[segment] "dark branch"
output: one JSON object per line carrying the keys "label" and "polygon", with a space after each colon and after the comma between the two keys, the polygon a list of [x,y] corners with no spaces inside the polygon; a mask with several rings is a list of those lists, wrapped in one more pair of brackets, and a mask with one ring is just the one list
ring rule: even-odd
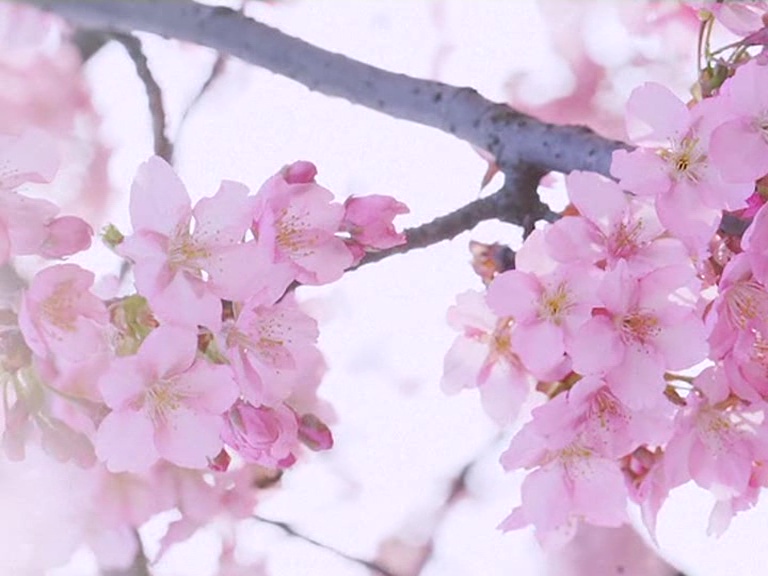
{"label": "dark branch", "polygon": [[109,35],[96,30],[89,30],[77,29],[71,35],[70,40],[74,46],[78,49],[83,63],[87,62],[90,58],[100,50],[110,39]]}
{"label": "dark branch", "polygon": [[537,169],[529,168],[507,171],[503,187],[491,195],[474,201],[448,214],[436,218],[432,221],[417,227],[405,230],[406,243],[389,249],[367,254],[356,268],[370,263],[377,262],[395,254],[401,254],[416,249],[424,248],[454,237],[473,228],[482,221],[497,219],[522,226],[525,232],[531,232],[536,221],[541,219],[552,221],[559,217],[539,200],[536,190],[542,174]]}
{"label": "dark branch", "polygon": [[585,127],[551,125],[516,111],[504,104],[492,103],[472,88],[460,88],[437,82],[418,79],[386,71],[319,48],[253,20],[232,9],[205,5],[188,0],[24,0],[69,19],[76,25],[127,33],[140,30],[206,46],[285,76],[323,94],[340,97],[391,116],[440,129],[490,152],[503,170],[524,163],[564,173],[576,169],[608,174],[612,152],[625,144],[601,137]]}
{"label": "dark branch", "polygon": [[150,69],[147,58],[143,51],[141,41],[136,37],[130,34],[120,33],[113,33],[111,38],[122,44],[135,66],[137,74],[145,87],[152,124],[154,154],[161,157],[171,164],[173,155],[173,146],[166,134],[166,115],[162,97],[162,91]]}
{"label": "dark branch", "polygon": [[268,519],[254,514],[253,518],[258,521],[278,528],[288,535],[296,538],[322,549],[332,553],[344,559],[360,565],[382,576],[397,576],[385,568],[374,562],[359,558],[348,554],[319,542],[318,541],[299,532],[289,524],[284,522]]}

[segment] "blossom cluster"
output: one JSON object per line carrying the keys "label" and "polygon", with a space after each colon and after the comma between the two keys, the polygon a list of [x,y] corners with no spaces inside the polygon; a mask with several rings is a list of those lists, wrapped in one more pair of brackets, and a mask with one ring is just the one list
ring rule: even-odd
{"label": "blossom cluster", "polygon": [[[327,424],[333,417],[332,407],[316,395],[325,366],[317,345],[318,323],[302,310],[292,292],[295,285],[333,283],[370,252],[395,246],[406,240],[391,222],[408,208],[388,196],[351,197],[343,204],[334,201],[333,193],[317,183],[315,165],[298,161],[280,170],[254,194],[242,183],[224,180],[215,194],[193,204],[184,185],[167,162],[154,156],[140,166],[130,193],[131,234],[109,225],[102,239],[131,266],[134,285],[125,289],[117,279],[97,281],[95,273],[69,261],[43,266],[18,293],[8,294],[0,306],[3,415],[2,447],[8,459],[22,460],[33,443],[61,462],[71,461],[90,471],[94,507],[84,537],[105,567],[129,566],[137,550],[135,530],[157,512],[176,508],[183,514],[163,538],[163,549],[188,537],[218,514],[244,519],[253,513],[257,487],[271,484],[300,457],[303,448],[328,450],[334,442]],[[73,216],[59,216],[55,203],[22,195],[20,188],[30,183],[47,183],[56,173],[56,158],[43,133],[29,132],[0,138],[0,264],[12,264],[16,257],[30,255],[55,260],[89,248],[93,231],[85,221]]]}
{"label": "blossom cluster", "polygon": [[[542,544],[557,545],[570,540],[580,522],[613,527],[628,521],[627,502],[637,503],[652,535],[658,512],[672,489],[690,481],[712,492],[716,502],[710,518],[710,532],[722,533],[735,513],[753,505],[768,482],[768,232],[766,189],[768,170],[768,65],[763,54],[752,57],[742,49],[737,60],[716,63],[725,70],[715,86],[711,68],[703,71],[701,97],[686,104],[661,84],[648,83],[634,90],[627,104],[627,132],[637,148],[614,152],[610,179],[589,172],[574,172],[565,177],[570,206],[559,220],[534,231],[516,254],[513,270],[485,273],[487,291],[462,293],[448,320],[460,333],[445,360],[443,387],[449,392],[478,387],[486,411],[502,424],[510,423],[533,392],[537,406],[500,459],[505,470],[529,469],[521,490],[521,504],[500,524],[504,531],[533,525]],[[749,46],[764,23],[762,2],[740,10],[722,7],[715,15],[756,28],[739,28]]]}

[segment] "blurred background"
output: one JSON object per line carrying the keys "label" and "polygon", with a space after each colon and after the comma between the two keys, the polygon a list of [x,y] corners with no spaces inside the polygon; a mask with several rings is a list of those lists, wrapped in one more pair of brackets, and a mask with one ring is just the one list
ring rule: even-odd
{"label": "blurred background", "polygon": [[[507,224],[486,223],[450,241],[363,267],[330,286],[299,288],[298,297],[321,325],[320,345],[329,368],[319,393],[335,407],[334,450],[310,455],[285,473],[277,488],[263,490],[257,515],[289,524],[303,535],[351,556],[375,560],[400,576],[533,575],[556,574],[528,529],[502,535],[496,527],[519,501],[520,475],[504,473],[497,461],[514,430],[501,430],[485,415],[472,391],[448,398],[439,389],[443,358],[455,336],[444,319],[457,294],[483,285],[470,266],[469,240],[520,245],[521,231]],[[621,109],[632,88],[649,79],[665,83],[683,97],[695,77],[696,13],[676,3],[543,0],[487,1],[443,0],[405,2],[334,0],[282,0],[245,3],[246,14],[319,46],[389,70],[475,88],[491,100],[504,101],[554,122],[586,123],[610,137],[623,137]],[[500,176],[481,189],[488,164],[468,145],[446,134],[311,92],[295,83],[232,59],[217,63],[218,55],[207,49],[140,34],[151,69],[161,88],[177,169],[194,199],[214,193],[221,179],[240,180],[254,189],[285,164],[304,158],[319,166],[318,181],[344,200],[348,195],[387,194],[405,202],[412,212],[397,219],[398,228],[420,225],[499,188]],[[73,159],[88,159],[95,167],[87,177],[110,183],[104,206],[79,195],[71,199],[71,208],[124,230],[130,230],[126,196],[137,166],[152,153],[152,131],[145,90],[123,46],[110,41],[86,62],[81,80],[62,73],[59,86],[79,86],[75,101],[88,102],[69,149]],[[65,559],[76,544],[68,541],[67,522],[78,518],[78,473],[33,455],[25,464],[0,464],[0,574],[14,575],[20,559],[44,552]],[[662,554],[690,576],[761,574],[768,563],[768,550],[749,544],[766,533],[768,510],[765,506],[741,514],[719,541],[705,537],[712,496],[685,486],[675,491],[659,517],[658,542]],[[264,559],[268,573],[275,576],[314,575],[353,576],[371,573],[362,565],[255,519],[238,526],[243,560]],[[172,549],[152,570],[156,576],[214,576],[219,543],[213,528]],[[97,572],[88,550],[79,547],[71,561],[47,572],[52,576],[86,576]],[[141,532],[150,559],[173,513],[152,520]],[[98,247],[77,261],[116,274],[120,262]],[[557,186],[543,191],[554,209],[562,208],[564,200]],[[39,99],[53,98],[51,118],[63,89],[47,87]],[[200,99],[195,99],[216,65],[221,70]],[[0,28],[12,40],[20,34],[18,27]]]}

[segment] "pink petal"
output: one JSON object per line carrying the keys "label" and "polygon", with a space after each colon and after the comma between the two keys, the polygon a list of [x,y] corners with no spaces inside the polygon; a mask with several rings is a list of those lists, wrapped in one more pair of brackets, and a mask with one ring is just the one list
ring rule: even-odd
{"label": "pink petal", "polygon": [[603,231],[609,230],[609,225],[621,219],[627,207],[628,202],[624,193],[616,183],[594,173],[574,171],[566,177],[566,184],[570,199],[582,215],[601,227]]}
{"label": "pink petal", "polygon": [[554,368],[562,361],[565,350],[562,330],[548,322],[539,322],[534,324],[517,326],[512,336],[513,347],[526,367],[534,373],[545,373]]}
{"label": "pink petal", "polygon": [[752,125],[752,119],[740,118],[725,123],[718,127],[712,135],[709,149],[712,161],[719,170],[725,180],[733,182],[753,182],[768,173],[768,146],[763,135]]}
{"label": "pink petal", "polygon": [[222,306],[220,298],[216,297],[202,280],[192,277],[186,273],[182,272],[177,274],[166,288],[160,293],[152,297],[148,297],[150,305],[157,318],[170,324],[191,329],[201,325],[216,331],[220,329],[221,323]]}
{"label": "pink petal", "polygon": [[197,332],[188,329],[164,325],[161,325],[150,333],[142,343],[138,353],[139,358],[142,365],[151,369],[153,379],[163,379],[181,374],[191,366],[195,358],[197,350]]}
{"label": "pink petal", "polygon": [[139,360],[136,356],[113,359],[110,369],[99,379],[98,387],[105,402],[111,409],[128,409],[132,401],[145,392],[148,373],[143,369]]}
{"label": "pink petal", "polygon": [[95,438],[95,448],[97,456],[111,472],[143,472],[158,460],[158,455],[153,438],[154,431],[151,421],[143,412],[127,411],[113,411],[102,421]]}
{"label": "pink petal", "polygon": [[444,362],[443,376],[441,382],[441,389],[448,394],[457,394],[461,389],[476,387],[479,373],[489,353],[488,345],[459,335],[454,342],[445,357]]}
{"label": "pink petal", "polygon": [[177,382],[177,386],[184,390],[186,398],[184,402],[186,406],[200,412],[204,411],[213,414],[221,414],[230,408],[240,394],[238,386],[235,382],[233,373],[229,366],[213,365],[201,359],[192,368],[180,376]]}
{"label": "pink petal", "polygon": [[131,221],[135,231],[146,230],[157,232],[169,237],[173,235],[180,223],[189,222],[191,217],[191,203],[187,192],[183,184],[169,164],[160,157],[154,156],[140,166],[131,189],[130,208]]}
{"label": "pink petal", "polygon": [[515,270],[511,270],[498,275],[489,286],[488,291],[487,301],[491,309],[500,316],[513,316],[519,324],[531,321],[536,317],[541,289],[539,281],[532,275]]}
{"label": "pink petal", "polygon": [[584,375],[591,374],[600,374],[616,366],[622,361],[624,353],[624,347],[617,330],[611,319],[605,316],[598,316],[591,319],[581,327],[576,335],[568,341],[567,350],[573,361],[573,369],[580,374]]}
{"label": "pink petal", "polygon": [[250,190],[243,184],[226,180],[221,183],[219,190],[213,197],[200,199],[194,207],[195,227],[192,237],[204,246],[222,246],[241,242],[245,233],[251,225],[253,217],[255,198],[248,196]]}
{"label": "pink petal", "polygon": [[203,413],[197,413],[183,408],[179,408],[169,413],[165,425],[159,425],[155,434],[158,453],[167,460],[181,467],[201,469],[207,467],[209,459],[213,459],[221,449],[223,445],[220,436],[224,424],[221,416]]}
{"label": "pink petal", "polygon": [[690,118],[690,114],[685,104],[666,87],[660,84],[649,82],[637,88],[633,91],[627,103],[627,132],[632,142],[647,144],[658,143],[683,136],[688,129]]}

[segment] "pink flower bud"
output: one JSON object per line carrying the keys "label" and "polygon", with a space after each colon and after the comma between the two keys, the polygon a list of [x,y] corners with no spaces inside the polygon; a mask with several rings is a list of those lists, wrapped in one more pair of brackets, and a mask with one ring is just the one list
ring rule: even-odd
{"label": "pink flower bud", "polygon": [[332,434],[326,424],[313,414],[305,414],[300,419],[298,435],[301,442],[313,451],[320,451],[332,449],[334,441]]}

